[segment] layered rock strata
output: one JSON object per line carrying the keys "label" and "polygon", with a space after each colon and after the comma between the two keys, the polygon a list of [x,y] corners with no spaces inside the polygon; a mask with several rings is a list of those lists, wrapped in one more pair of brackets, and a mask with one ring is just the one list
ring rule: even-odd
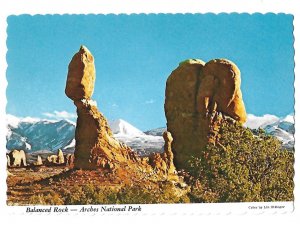
{"label": "layered rock strata", "polygon": [[218,59],[212,60],[206,63],[197,59],[191,59],[183,62],[175,69],[167,79],[165,97],[165,113],[167,120],[167,129],[172,135],[174,139],[172,146],[172,150],[174,154],[174,160],[176,168],[186,168],[189,160],[191,156],[199,154],[208,142],[213,142],[218,129],[217,126],[218,115],[226,115],[242,123],[246,121],[246,112],[240,88],[241,83],[240,72],[236,65],[231,61],[224,59]]}

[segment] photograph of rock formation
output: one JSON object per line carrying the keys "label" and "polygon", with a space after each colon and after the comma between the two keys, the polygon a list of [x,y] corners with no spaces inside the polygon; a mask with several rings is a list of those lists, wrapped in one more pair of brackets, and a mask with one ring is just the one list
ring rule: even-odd
{"label": "photograph of rock formation", "polygon": [[8,17],[7,40],[7,137],[7,205],[82,205],[119,204],[200,203],[294,201],[294,81],[293,16],[284,14],[174,14],[142,15],[22,15]]}

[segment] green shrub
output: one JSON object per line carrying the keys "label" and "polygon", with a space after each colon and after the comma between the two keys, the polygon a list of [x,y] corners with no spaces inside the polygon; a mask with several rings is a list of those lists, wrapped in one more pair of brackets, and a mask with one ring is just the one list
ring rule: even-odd
{"label": "green shrub", "polygon": [[216,145],[208,144],[204,151],[200,154],[192,157],[189,163],[189,170],[192,176],[196,177],[199,181],[195,181],[191,189],[190,197],[193,202],[239,202],[262,201],[293,201],[293,181],[294,171],[293,167],[294,159],[293,152],[282,148],[281,142],[277,139],[271,136],[266,135],[263,130],[257,130],[254,135],[250,129],[242,127],[239,123],[232,123],[224,120],[220,128],[220,136]]}
{"label": "green shrub", "polygon": [[64,204],[74,205],[97,204],[142,204],[165,203],[178,203],[189,202],[189,198],[184,194],[177,192],[176,187],[170,182],[165,182],[159,186],[154,186],[154,185],[150,188],[143,187],[138,185],[130,186],[125,186],[121,188],[105,187],[99,187],[91,185],[90,184],[82,187],[78,186],[75,186],[71,189],[64,191]]}
{"label": "green shrub", "polygon": [[64,204],[64,202],[60,195],[52,191],[50,193],[46,194],[39,194],[31,196],[29,200],[29,204],[32,205],[60,205]]}

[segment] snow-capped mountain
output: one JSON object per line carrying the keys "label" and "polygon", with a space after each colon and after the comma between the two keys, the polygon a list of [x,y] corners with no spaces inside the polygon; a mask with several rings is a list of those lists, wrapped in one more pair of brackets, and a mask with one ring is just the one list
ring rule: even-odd
{"label": "snow-capped mountain", "polygon": [[[7,115],[7,126],[8,130],[7,137],[7,150],[18,149],[22,149],[29,153],[42,153],[57,152],[58,148],[69,152],[73,152],[75,148],[75,123],[67,120],[50,120],[31,118],[18,118],[12,115]],[[163,149],[164,141],[162,135],[166,128],[163,127],[143,132],[122,119],[119,119],[108,123],[116,139],[128,145],[142,155],[148,154],[154,152],[161,152]],[[284,118],[279,118],[273,115],[266,115],[259,117],[249,114],[248,119],[244,126],[248,127],[252,129],[263,128],[267,133],[276,137],[283,142],[284,147],[289,148],[293,148],[294,144],[294,118],[292,114]]]}
{"label": "snow-capped mountain", "polygon": [[126,144],[135,150],[141,155],[150,154],[148,153],[157,152],[162,152],[164,143],[162,136],[158,136],[148,135],[133,126],[127,122],[121,119],[120,119],[113,121],[109,122],[109,125],[113,133],[115,138],[122,142]]}
{"label": "snow-capped mountain", "polygon": [[[294,124],[294,117],[293,115],[289,115],[285,117],[281,118],[277,117],[278,116],[268,114],[261,116],[256,116],[252,114],[248,114],[246,123],[243,125],[251,129],[256,129],[261,128],[265,130],[267,134],[272,135],[276,137],[281,141],[283,142],[283,146],[286,148],[291,149],[294,147],[294,135],[295,131]],[[162,128],[158,128],[150,130],[145,132],[145,134],[158,136],[162,136],[163,132],[167,129],[164,127],[160,127]]]}
{"label": "snow-capped mountain", "polygon": [[146,135],[144,133],[127,122],[121,119],[117,119],[119,120],[111,121],[110,120],[109,125],[114,135],[123,136],[125,136],[134,137]]}
{"label": "snow-capped mountain", "polygon": [[265,115],[260,117],[249,114],[245,126],[250,128],[251,129],[256,129],[261,128],[265,130],[267,134],[268,134],[272,135],[276,137],[281,141],[282,141],[284,147],[291,149],[294,147],[294,135],[295,131],[294,122],[294,117],[293,115],[289,115],[283,118],[279,118],[273,115]]}
{"label": "snow-capped mountain", "polygon": [[8,150],[17,149],[22,149],[28,152],[34,152],[41,151],[46,152],[48,151],[55,152],[59,149],[67,147],[71,144],[74,138],[75,134],[75,123],[65,120],[60,120],[60,121],[30,118],[18,118],[12,115],[7,115],[6,119],[8,131],[7,136],[7,144],[6,146]]}
{"label": "snow-capped mountain", "polygon": [[166,127],[159,127],[161,128],[157,128],[155,129],[149,130],[145,132],[144,133],[148,135],[158,136],[162,136],[164,132],[165,130],[166,132]]}
{"label": "snow-capped mountain", "polygon": [[[57,152],[58,148],[68,152],[74,152],[75,146],[75,131],[76,123],[66,120],[50,120],[30,118],[18,118],[12,115],[7,115],[6,119],[8,131],[7,136],[7,150],[20,149],[24,150],[28,153],[46,153]],[[116,139],[126,144],[141,154],[145,154],[153,152],[161,152],[164,142],[163,138],[160,136],[147,135],[127,122],[121,119],[119,119],[108,123]]]}

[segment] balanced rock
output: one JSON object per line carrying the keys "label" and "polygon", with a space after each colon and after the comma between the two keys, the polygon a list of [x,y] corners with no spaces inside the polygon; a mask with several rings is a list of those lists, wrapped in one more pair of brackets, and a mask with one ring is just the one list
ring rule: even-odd
{"label": "balanced rock", "polygon": [[236,65],[229,60],[221,59],[212,60],[207,63],[197,59],[191,59],[183,62],[171,73],[167,80],[165,97],[165,113],[167,121],[167,129],[172,135],[174,139],[172,146],[172,150],[174,154],[174,160],[176,168],[186,168],[189,160],[191,156],[199,154],[209,141],[212,141],[216,133],[217,127],[215,122],[218,118],[219,113],[225,116],[228,116],[242,123],[246,121],[246,112],[240,88],[241,83],[240,72]]}
{"label": "balanced rock", "polygon": [[23,167],[27,166],[26,159],[26,155],[24,151],[23,150],[17,151],[19,150],[12,150],[7,156],[8,162],[8,166],[11,167]]}
{"label": "balanced rock", "polygon": [[88,99],[92,96],[94,89],[95,77],[96,77],[95,73],[94,58],[90,52],[85,46],[81,46],[79,50],[73,57],[69,65],[68,69],[68,73],[66,87],[65,92],[67,96],[73,100]]}
{"label": "balanced rock", "polygon": [[76,142],[75,149],[75,168],[90,169],[103,168],[112,169],[121,162],[136,161],[136,154],[128,147],[122,144],[114,138],[106,120],[102,113],[98,111],[96,102],[90,99],[94,89],[95,75],[94,58],[87,48],[81,45],[79,52],[74,55],[69,65],[66,87],[66,95],[73,100],[77,108],[77,115],[78,115],[75,133],[75,138]]}

